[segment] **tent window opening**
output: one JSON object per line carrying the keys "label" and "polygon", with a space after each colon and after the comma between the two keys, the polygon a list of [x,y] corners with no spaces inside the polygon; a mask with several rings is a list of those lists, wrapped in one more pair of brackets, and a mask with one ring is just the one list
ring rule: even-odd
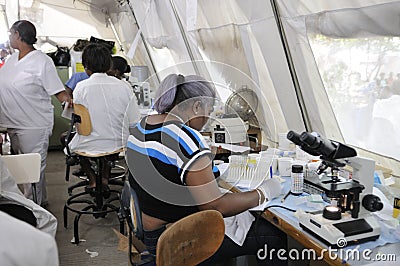
{"label": "tent window opening", "polygon": [[0,7],[0,67],[2,67],[5,62],[5,61],[9,54],[9,42],[8,44],[9,37],[8,33],[9,34],[7,25],[6,16],[4,9],[4,8],[1,4]]}
{"label": "tent window opening", "polygon": [[308,38],[317,63],[318,69],[335,116],[346,143],[400,160],[400,141],[398,137],[400,133],[400,111],[398,107],[400,103],[400,37],[346,38],[331,38],[318,34],[309,34]]}
{"label": "tent window opening", "polygon": [[6,16],[4,8],[1,4],[0,6],[0,42],[1,44],[5,44],[8,40],[8,31],[6,19]]}

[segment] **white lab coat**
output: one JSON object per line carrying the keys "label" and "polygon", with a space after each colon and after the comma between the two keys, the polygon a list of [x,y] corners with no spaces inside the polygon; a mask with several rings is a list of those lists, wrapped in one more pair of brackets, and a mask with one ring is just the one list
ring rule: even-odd
{"label": "white lab coat", "polygon": [[0,211],[0,265],[5,266],[27,265],[34,266],[59,266],[57,246],[54,238],[48,234],[41,231],[24,222],[17,219],[5,213]]}
{"label": "white lab coat", "polygon": [[[32,211],[37,220],[37,228],[43,232],[47,233],[54,238],[56,233],[57,227],[57,219],[49,212],[32,201],[26,198],[19,189],[14,179],[9,172],[0,155],[0,200],[6,200],[10,202],[24,206]],[[2,239],[4,238],[2,234],[0,234]]]}

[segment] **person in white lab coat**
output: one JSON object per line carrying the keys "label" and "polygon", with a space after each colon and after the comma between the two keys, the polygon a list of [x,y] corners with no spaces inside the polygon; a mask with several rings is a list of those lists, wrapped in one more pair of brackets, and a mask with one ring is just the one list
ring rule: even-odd
{"label": "person in white lab coat", "polygon": [[[105,73],[110,69],[111,63],[111,55],[109,50],[101,44],[89,44],[84,48],[82,56],[82,63],[89,78],[78,83],[73,93],[74,104],[80,104],[87,108],[89,113],[92,127],[91,133],[87,136],[75,134],[69,145],[72,152],[77,151],[84,152],[91,155],[95,155],[113,152],[125,147],[129,133],[129,126],[140,119],[140,115],[136,101],[132,100],[134,95],[129,84],[112,76],[109,76]],[[82,170],[86,172],[90,182],[84,191],[90,192],[94,191],[96,186],[96,176],[88,159],[83,156],[80,161]],[[109,191],[108,182],[108,178],[110,171],[110,165],[104,164],[102,181],[105,194]]]}
{"label": "person in white lab coat", "polygon": [[35,228],[30,225],[11,216],[1,211],[0,212],[0,264],[3,266],[28,265],[35,266],[59,266],[57,245],[53,237]]}
{"label": "person in white lab coat", "polygon": [[[54,64],[50,57],[40,51],[35,49],[34,45],[37,41],[36,34],[36,28],[32,23],[26,20],[21,20],[14,23],[10,30],[10,46],[18,51],[13,54],[7,59],[7,63],[0,69],[0,127],[6,128],[11,140],[11,146],[14,152],[18,154],[31,153],[39,153],[41,156],[41,173],[40,180],[37,185],[37,200],[40,205],[45,206],[48,204],[46,186],[45,171],[48,145],[54,122],[54,108],[50,101],[53,94],[61,102],[71,101],[58,75]],[[26,184],[24,187],[26,197],[32,199],[32,189],[31,184]]]}
{"label": "person in white lab coat", "polygon": [[[22,220],[33,226],[54,238],[57,230],[57,219],[49,212],[31,200],[26,198],[19,189],[13,177],[8,170],[0,154],[0,211],[6,211],[13,216]],[[2,239],[4,238],[2,234],[0,234]]]}

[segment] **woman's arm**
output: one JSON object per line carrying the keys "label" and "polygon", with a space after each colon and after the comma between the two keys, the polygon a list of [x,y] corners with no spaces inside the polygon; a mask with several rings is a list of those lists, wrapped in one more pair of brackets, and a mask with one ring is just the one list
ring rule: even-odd
{"label": "woman's arm", "polygon": [[[235,215],[258,205],[259,201],[259,193],[255,190],[247,192],[235,193],[221,193],[213,174],[210,158],[203,156],[192,165],[186,177],[186,183],[189,187],[191,193],[195,200],[200,204],[199,208],[202,210],[212,209],[217,210],[223,214],[223,216],[230,216]],[[264,197],[261,192],[261,202],[264,202]]]}

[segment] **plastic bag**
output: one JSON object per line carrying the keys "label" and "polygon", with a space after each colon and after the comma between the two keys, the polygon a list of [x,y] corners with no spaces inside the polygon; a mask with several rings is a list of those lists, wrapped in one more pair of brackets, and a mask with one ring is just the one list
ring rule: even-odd
{"label": "plastic bag", "polygon": [[89,41],[92,43],[102,44],[103,45],[109,49],[111,53],[114,47],[115,43],[114,41],[108,41],[101,39],[91,36]]}
{"label": "plastic bag", "polygon": [[69,66],[71,57],[69,51],[70,50],[66,47],[58,47],[57,45],[57,51],[56,51],[52,53],[48,53],[48,54],[52,59],[56,67],[57,66]]}

